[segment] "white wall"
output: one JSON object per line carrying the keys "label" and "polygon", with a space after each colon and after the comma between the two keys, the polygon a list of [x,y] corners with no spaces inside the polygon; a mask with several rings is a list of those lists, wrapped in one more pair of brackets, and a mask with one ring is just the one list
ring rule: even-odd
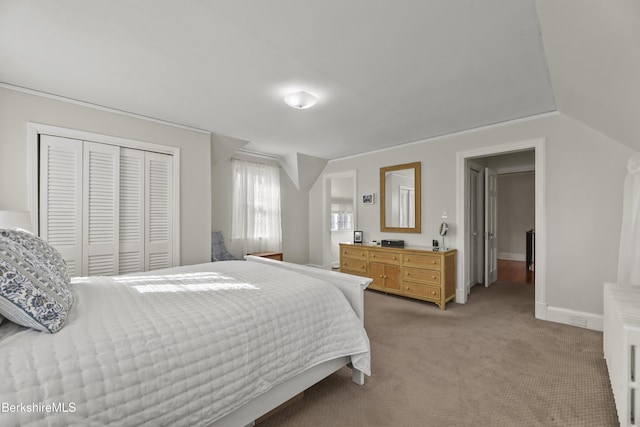
{"label": "white wall", "polygon": [[181,263],[186,265],[210,260],[210,176],[210,135],[197,132],[62,101],[12,90],[0,88],[0,209],[17,210],[28,210],[27,189],[27,122],[33,122],[177,147],[181,149]]}
{"label": "white wall", "polygon": [[[281,199],[282,249],[285,261],[303,264],[308,262],[308,245],[309,209],[308,193],[297,189],[283,168],[280,168]],[[243,257],[242,248],[231,241],[232,172],[230,159],[222,160],[215,163],[212,157],[211,180],[211,231],[222,231],[227,250],[238,257]]]}
{"label": "white wall", "polygon": [[636,0],[614,0],[585,2],[581,0],[536,0],[536,4],[544,47],[549,69],[557,110],[580,121],[628,146],[640,151],[640,78],[640,50],[637,45],[640,38],[640,2]]}
{"label": "white wall", "polygon": [[[379,233],[379,204],[373,209],[358,209],[358,228],[365,231],[365,240],[385,238],[400,238],[411,244],[428,246],[432,239],[439,237],[437,232],[443,210],[447,208],[451,227],[448,241],[453,245],[456,241],[456,152],[544,137],[547,142],[546,182],[547,186],[547,304],[553,307],[598,314],[602,314],[602,284],[606,281],[615,281],[617,273],[617,256],[621,221],[622,191],[627,159],[634,153],[629,148],[564,115],[552,114],[432,139],[391,149],[329,162],[323,174],[357,169],[358,194],[371,191],[377,184],[380,167],[416,161],[422,161],[422,234]],[[322,248],[319,227],[313,226],[321,221],[322,180],[318,180],[310,192],[309,254],[311,263],[322,264]],[[603,233],[603,224],[612,232]]]}
{"label": "white wall", "polygon": [[526,255],[526,232],[535,228],[535,172],[524,172],[499,175],[497,183],[498,193],[498,258],[521,261],[525,261]]}

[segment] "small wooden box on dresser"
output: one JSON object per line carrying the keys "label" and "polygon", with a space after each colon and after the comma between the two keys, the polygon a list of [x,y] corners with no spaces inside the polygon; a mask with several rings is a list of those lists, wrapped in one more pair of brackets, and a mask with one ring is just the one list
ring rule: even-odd
{"label": "small wooden box on dresser", "polygon": [[445,310],[447,302],[455,298],[456,274],[456,250],[434,251],[430,248],[422,247],[385,247],[340,243],[340,271],[345,273],[354,274],[371,278],[373,282],[367,288],[412,298],[436,303],[441,310]]}

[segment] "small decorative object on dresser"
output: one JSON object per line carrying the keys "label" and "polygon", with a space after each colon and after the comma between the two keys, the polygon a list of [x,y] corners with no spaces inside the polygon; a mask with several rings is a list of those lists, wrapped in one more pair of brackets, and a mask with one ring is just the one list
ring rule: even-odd
{"label": "small decorative object on dresser", "polygon": [[354,237],[353,242],[356,244],[362,244],[363,242],[363,232],[361,231],[354,231]]}
{"label": "small decorative object on dresser", "polygon": [[251,253],[247,255],[254,256],[272,259],[280,261],[283,261],[283,253],[281,252],[258,252],[254,253]]}
{"label": "small decorative object on dresser", "polygon": [[372,278],[373,282],[368,286],[371,289],[436,303],[441,310],[445,310],[447,302],[455,298],[456,274],[456,249],[435,251],[431,248],[421,247],[386,247],[354,245],[347,243],[340,243],[340,271]]}

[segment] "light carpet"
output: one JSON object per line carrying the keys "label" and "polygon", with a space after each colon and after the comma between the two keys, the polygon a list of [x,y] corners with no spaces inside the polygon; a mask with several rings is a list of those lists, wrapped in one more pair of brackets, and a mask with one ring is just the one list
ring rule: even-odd
{"label": "light carpet", "polygon": [[289,426],[618,426],[617,418],[602,349],[602,333],[571,326],[536,320],[534,316],[534,286],[500,281],[489,288],[477,286],[472,289],[468,304],[449,303],[445,312],[434,305],[370,291],[365,292],[365,323],[372,345],[372,375],[361,388],[351,383],[349,370],[345,368],[309,389],[302,400],[261,423],[260,427]]}

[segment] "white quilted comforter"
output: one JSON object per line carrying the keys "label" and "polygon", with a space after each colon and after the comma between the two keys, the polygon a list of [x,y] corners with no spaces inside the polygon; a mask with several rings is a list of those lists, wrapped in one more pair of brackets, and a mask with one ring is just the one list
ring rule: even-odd
{"label": "white quilted comforter", "polygon": [[207,425],[286,379],[332,358],[350,355],[355,367],[369,374],[369,341],[361,323],[339,290],[328,283],[293,272],[258,263],[231,261],[183,267],[131,276],[79,278],[71,282],[76,302],[67,325],[58,333],[51,335],[24,328],[6,321],[0,325],[0,426],[81,425]]}

